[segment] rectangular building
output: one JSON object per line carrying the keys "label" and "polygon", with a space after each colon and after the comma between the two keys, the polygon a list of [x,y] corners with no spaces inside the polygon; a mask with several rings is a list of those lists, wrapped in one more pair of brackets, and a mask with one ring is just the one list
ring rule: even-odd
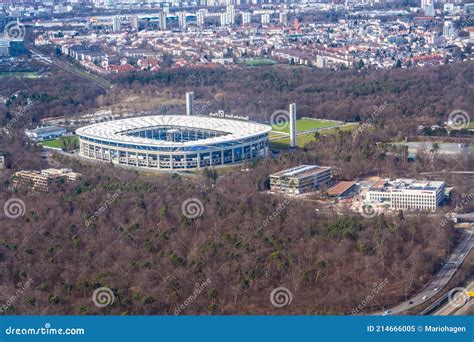
{"label": "rectangular building", "polygon": [[385,204],[389,205],[391,209],[411,209],[435,211],[439,204],[444,198],[445,186],[445,182],[439,181],[422,181],[410,179],[398,179],[394,181],[383,180],[373,185],[367,192],[367,202],[377,204]]}
{"label": "rectangular building", "polygon": [[40,141],[59,138],[59,137],[64,136],[67,132],[66,128],[55,126],[46,126],[44,127],[38,127],[34,129],[30,130],[26,130],[25,133],[27,137],[34,141]]}
{"label": "rectangular building", "polygon": [[330,181],[332,176],[330,167],[324,167],[316,165],[302,165],[291,168],[270,175],[270,187],[272,191],[293,194],[300,194],[320,188],[322,185],[326,185]]}
{"label": "rectangular building", "polygon": [[81,174],[74,172],[70,169],[46,169],[41,171],[32,171],[28,170],[20,171],[16,172],[13,176],[13,185],[17,187],[25,187],[29,188],[33,190],[38,190],[47,191],[49,188],[49,186],[55,183],[74,181],[80,178]]}

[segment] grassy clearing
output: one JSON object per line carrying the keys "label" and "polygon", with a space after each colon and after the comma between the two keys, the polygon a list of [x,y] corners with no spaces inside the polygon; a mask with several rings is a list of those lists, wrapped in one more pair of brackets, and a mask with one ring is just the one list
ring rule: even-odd
{"label": "grassy clearing", "polygon": [[[346,124],[345,126],[338,128],[331,128],[323,130],[319,133],[322,135],[326,135],[335,134],[337,130],[346,131],[352,131],[356,129],[358,125],[356,124]],[[306,134],[302,134],[297,136],[297,147],[303,147],[308,144],[315,141],[314,133],[308,133]],[[284,138],[270,141],[270,148],[281,149],[285,149],[289,148],[290,142],[289,136]]]}
{"label": "grassy clearing", "polygon": [[276,64],[277,62],[271,59],[265,58],[245,58],[247,59],[243,59],[242,62],[244,65],[251,66],[270,65]]}
{"label": "grassy clearing", "polygon": [[79,137],[77,136],[67,136],[69,137],[64,137],[56,139],[43,141],[42,140],[41,145],[46,146],[44,147],[61,148],[61,150],[64,146],[63,145],[63,140],[68,141],[77,141],[78,144],[79,142]]}
{"label": "grassy clearing", "polygon": [[[298,132],[300,132],[317,129],[325,128],[335,126],[341,124],[341,122],[335,121],[331,121],[312,119],[300,119],[296,121],[296,128]],[[274,131],[289,133],[289,129],[288,125],[284,125],[284,127],[280,127],[277,125],[273,125],[272,127]]]}
{"label": "grassy clearing", "polygon": [[0,78],[6,78],[10,77],[25,78],[34,79],[39,78],[43,76],[40,72],[0,72]]}

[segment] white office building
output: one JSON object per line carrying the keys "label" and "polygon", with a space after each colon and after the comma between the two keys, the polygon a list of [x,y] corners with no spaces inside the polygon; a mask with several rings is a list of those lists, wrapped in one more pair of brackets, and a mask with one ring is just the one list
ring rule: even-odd
{"label": "white office building", "polygon": [[377,183],[368,190],[366,199],[368,203],[384,205],[385,204],[389,205],[391,209],[413,209],[420,210],[435,211],[439,204],[444,198],[445,186],[445,182],[439,181],[422,181],[410,179],[396,179],[395,181],[385,180]]}

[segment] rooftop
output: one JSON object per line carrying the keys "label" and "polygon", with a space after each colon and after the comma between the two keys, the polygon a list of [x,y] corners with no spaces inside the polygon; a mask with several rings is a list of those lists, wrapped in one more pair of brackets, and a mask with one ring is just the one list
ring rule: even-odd
{"label": "rooftop", "polygon": [[[86,136],[92,138],[103,139],[116,142],[125,143],[134,143],[158,146],[165,146],[178,147],[204,145],[229,141],[260,135],[271,131],[271,127],[267,125],[252,122],[201,116],[171,115],[163,115],[161,116],[155,116],[139,117],[96,124],[80,128],[76,131],[78,135]],[[171,126],[195,129],[211,130],[228,133],[227,135],[208,138],[195,141],[174,142],[158,140],[154,139],[127,135],[129,130],[152,128],[156,128],[162,126]]]}
{"label": "rooftop", "polygon": [[294,167],[280,171],[271,175],[271,176],[276,177],[303,177],[311,175],[315,173],[330,169],[329,167],[323,167],[316,165],[300,165],[295,167]]}

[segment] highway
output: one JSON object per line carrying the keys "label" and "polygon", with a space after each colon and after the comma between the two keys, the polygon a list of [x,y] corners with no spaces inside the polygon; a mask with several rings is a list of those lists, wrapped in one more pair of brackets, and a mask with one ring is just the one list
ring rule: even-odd
{"label": "highway", "polygon": [[[390,309],[386,310],[386,314],[391,315],[401,314],[406,311],[424,303],[438,293],[449,281],[458,269],[471,249],[474,245],[473,231],[467,229],[462,231],[465,236],[461,243],[456,247],[446,263],[443,267],[425,287],[422,291],[408,300]],[[376,314],[382,314],[381,312]]]}
{"label": "highway", "polygon": [[[455,306],[448,302],[443,306],[435,312],[434,311],[433,315],[440,316],[444,316],[456,314],[463,312],[464,310],[472,304],[472,300],[470,299],[462,306]],[[472,282],[467,286],[466,287],[466,291],[470,292],[474,290],[474,282]]]}

